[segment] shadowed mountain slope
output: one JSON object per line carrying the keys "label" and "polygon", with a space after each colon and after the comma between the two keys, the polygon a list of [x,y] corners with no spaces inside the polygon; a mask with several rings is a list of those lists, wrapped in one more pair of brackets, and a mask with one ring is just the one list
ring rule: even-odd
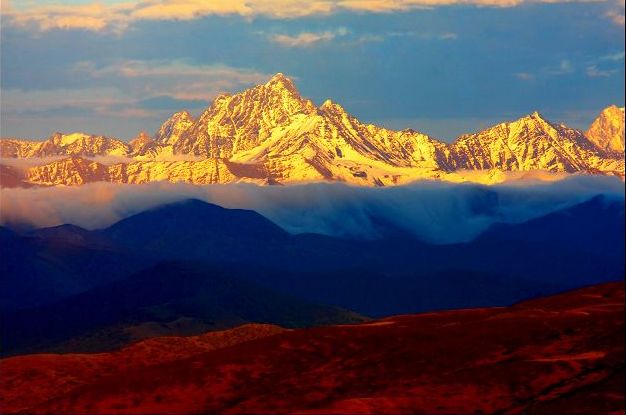
{"label": "shadowed mountain slope", "polygon": [[226,209],[195,200],[174,203],[131,216],[106,229],[91,231],[69,225],[31,231],[21,235],[3,227],[0,237],[0,244],[8,259],[0,262],[2,274],[3,352],[26,350],[106,350],[140,338],[169,334],[190,334],[252,322],[268,322],[289,326],[306,326],[352,320],[354,315],[338,309],[313,304],[332,304],[370,317],[463,307],[500,306],[538,295],[546,295],[590,284],[623,279],[624,272],[624,201],[600,197],[524,223],[495,226],[472,242],[449,245],[431,245],[391,230],[388,237],[376,240],[352,240],[312,234],[291,235],[253,211]]}
{"label": "shadowed mountain slope", "polygon": [[583,203],[519,224],[497,224],[481,235],[478,240],[491,240],[506,243],[513,241],[524,241],[565,246],[596,254],[618,255],[624,252],[624,237],[617,231],[625,228],[624,213],[624,202],[600,196],[597,196]]}
{"label": "shadowed mountain slope", "polygon": [[139,338],[150,337],[160,333],[167,334],[195,333],[211,330],[228,328],[249,322],[272,323],[287,327],[294,327],[363,321],[361,316],[335,307],[316,305],[233,277],[226,268],[211,268],[191,263],[161,263],[122,280],[69,298],[53,305],[3,315],[2,333],[3,353],[24,349],[45,350],[74,338],[72,350],[104,350],[123,345]]}
{"label": "shadowed mountain slope", "polygon": [[252,211],[225,209],[198,201],[189,201],[168,205],[132,216],[104,230],[88,231],[72,226],[66,226],[37,230],[24,235],[5,230],[1,243],[10,260],[1,262],[2,271],[9,277],[3,279],[2,304],[6,310],[43,305],[124,277],[164,261],[190,261],[202,264],[206,271],[227,267],[232,276],[319,303],[340,305],[367,315],[380,315],[453,307],[503,305],[540,293],[548,294],[586,284],[621,279],[624,274],[624,201],[597,197],[589,201],[525,223],[495,226],[474,241],[450,245],[436,245],[425,243],[391,229],[386,237],[376,240],[352,240],[312,234],[290,235],[263,217]]}
{"label": "shadowed mountain slope", "polygon": [[195,199],[189,199],[142,212],[122,220],[101,232],[103,236],[118,245],[133,249],[143,249],[151,251],[162,251],[168,255],[189,257],[210,255],[217,260],[210,252],[230,252],[249,247],[254,244],[282,242],[289,238],[289,234],[269,220],[254,211],[237,209],[227,209]]}

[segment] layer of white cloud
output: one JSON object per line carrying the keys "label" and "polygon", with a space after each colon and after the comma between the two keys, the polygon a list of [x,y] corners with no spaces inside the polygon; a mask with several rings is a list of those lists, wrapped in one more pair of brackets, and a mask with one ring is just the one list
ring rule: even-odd
{"label": "layer of white cloud", "polygon": [[[468,5],[482,7],[513,7],[530,3],[612,2],[609,0],[303,0],[144,0],[121,2],[92,1],[82,4],[68,5],[61,2],[47,2],[43,4],[24,0],[3,0],[2,5],[2,13],[7,17],[10,24],[21,26],[33,26],[42,31],[54,29],[76,29],[80,30],[121,32],[136,21],[175,20],[190,20],[212,15],[238,15],[247,18],[262,16],[280,19],[290,19],[316,15],[324,15],[340,12],[356,12],[379,13],[402,12],[419,9],[457,5]],[[623,0],[618,0],[617,6],[610,9],[605,15],[617,24],[624,25],[624,15]]]}
{"label": "layer of white cloud", "polygon": [[515,223],[525,221],[584,201],[600,193],[618,200],[624,200],[623,183],[618,178],[573,176],[560,181],[547,183],[520,180],[490,187],[471,184],[455,184],[436,182],[417,182],[404,186],[380,188],[359,187],[326,183],[285,186],[261,186],[242,184],[196,186],[187,184],[153,183],[142,185],[122,185],[99,183],[75,187],[59,187],[20,189],[3,189],[3,208],[0,214],[0,224],[7,223],[31,224],[38,227],[71,223],[91,229],[105,227],[135,213],[160,205],[190,198],[196,198],[230,208],[254,209],[291,233],[319,233],[338,236],[377,238],[377,223],[386,223],[431,242],[452,243],[470,240],[496,222]]}

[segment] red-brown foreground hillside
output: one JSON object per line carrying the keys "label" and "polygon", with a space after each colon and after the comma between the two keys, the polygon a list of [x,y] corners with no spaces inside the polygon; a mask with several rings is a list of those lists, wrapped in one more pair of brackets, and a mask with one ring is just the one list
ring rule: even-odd
{"label": "red-brown foreground hillside", "polygon": [[353,326],[335,326],[289,331],[266,325],[249,325],[223,332],[216,332],[189,338],[161,338],[143,341],[114,353],[86,355],[36,355],[8,358],[1,361],[1,412],[106,414],[165,413],[381,413],[468,414],[473,413],[624,414],[624,283],[611,283],[502,308],[462,310],[395,317]]}

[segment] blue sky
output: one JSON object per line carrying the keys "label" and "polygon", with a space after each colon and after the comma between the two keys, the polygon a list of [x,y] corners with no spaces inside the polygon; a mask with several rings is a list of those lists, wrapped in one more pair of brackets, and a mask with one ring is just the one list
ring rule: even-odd
{"label": "blue sky", "polygon": [[473,131],[538,110],[551,119],[584,129],[602,108],[611,104],[624,105],[624,1],[552,2],[517,0],[304,0],[254,0],[208,1],[190,0],[92,1],[14,1],[2,3],[1,135],[44,139],[55,131],[83,131],[132,139],[141,129],[153,133],[169,114],[185,108],[198,115],[218,93],[238,91],[265,81],[278,71],[292,77],[302,94],[319,104],[330,97],[362,120],[400,129],[410,127],[448,141],[465,132]]}

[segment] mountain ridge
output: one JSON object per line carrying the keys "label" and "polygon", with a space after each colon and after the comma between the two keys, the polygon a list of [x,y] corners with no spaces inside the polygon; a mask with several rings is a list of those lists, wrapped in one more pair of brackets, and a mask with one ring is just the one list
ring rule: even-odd
{"label": "mountain ridge", "polygon": [[624,352],[624,283],[620,282],[588,287],[507,307],[468,309],[395,316],[353,325],[338,325],[286,331],[274,326],[250,325],[195,337],[169,337],[140,342],[114,352],[95,354],[40,354],[11,357],[1,361],[3,369],[1,402],[5,413],[147,414],[160,413],[209,413],[406,414],[410,413],[451,414],[463,413],[610,414],[624,412],[623,356]]}
{"label": "mountain ridge", "polygon": [[[447,244],[426,243],[418,236],[381,222],[375,239],[315,234],[289,234],[254,211],[225,209],[199,201],[168,204],[136,214],[105,228],[90,231],[71,225],[20,232],[0,227],[0,250],[13,261],[0,261],[0,274],[8,276],[0,282],[0,305],[4,311],[49,304],[63,298],[115,281],[164,261],[200,261],[210,270],[223,269],[232,275],[321,304],[334,304],[371,316],[458,306],[495,305],[582,284],[617,279],[623,277],[624,221],[624,201],[597,197],[518,224],[495,224],[472,241]],[[597,280],[588,279],[597,274]]]}
{"label": "mountain ridge", "polygon": [[625,108],[613,105],[604,109],[592,124],[585,134],[588,139],[598,147],[608,152],[622,153],[623,155],[625,146],[624,141],[624,114]]}
{"label": "mountain ridge", "polygon": [[[162,180],[200,184],[252,181],[261,184],[312,181],[341,181],[359,185],[396,185],[420,179],[439,179],[453,181],[481,180],[489,183],[503,179],[501,173],[520,171],[533,172],[603,174],[624,177],[623,140],[623,111],[610,107],[603,111],[587,133],[548,121],[538,111],[516,120],[498,124],[480,132],[462,135],[449,144],[411,129],[397,131],[362,122],[330,99],[317,106],[310,100],[302,97],[290,79],[279,72],[266,83],[235,94],[222,94],[195,120],[188,111],[177,112],[167,119],[152,138],[143,133],[129,143],[109,137],[57,133],[42,143],[9,139],[0,140],[0,153],[3,157],[22,158],[61,156],[69,157],[25,169],[23,183],[46,185],[75,185],[96,181],[136,184]],[[115,156],[129,159],[110,164],[74,160],[96,156]],[[473,179],[467,172],[479,172]],[[621,133],[622,151],[618,145]]]}

